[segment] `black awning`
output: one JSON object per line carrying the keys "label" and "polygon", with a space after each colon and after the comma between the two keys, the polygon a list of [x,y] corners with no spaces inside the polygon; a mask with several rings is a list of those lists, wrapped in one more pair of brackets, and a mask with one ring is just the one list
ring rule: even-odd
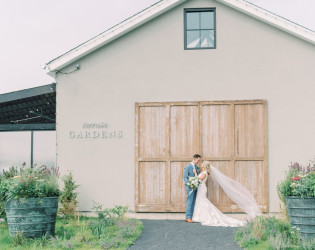
{"label": "black awning", "polygon": [[56,87],[54,83],[47,85],[23,90],[0,95],[0,131],[8,131],[31,130],[55,130],[56,110]]}

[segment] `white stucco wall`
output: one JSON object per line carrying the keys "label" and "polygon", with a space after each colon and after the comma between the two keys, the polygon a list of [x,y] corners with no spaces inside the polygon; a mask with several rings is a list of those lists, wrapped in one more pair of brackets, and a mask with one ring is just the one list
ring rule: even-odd
{"label": "white stucco wall", "polygon": [[[223,5],[212,1],[189,1],[89,55],[63,70],[71,70],[78,62],[82,68],[73,74],[57,76],[57,164],[63,172],[73,170],[76,181],[81,185],[79,189],[80,210],[91,210],[93,200],[99,202],[110,208],[113,204],[128,205],[134,210],[135,128],[135,102],[145,102],[266,99],[268,104],[269,196],[269,207],[272,212],[279,211],[279,202],[276,190],[277,183],[282,177],[290,161],[298,161],[305,164],[315,155],[315,118],[314,114],[315,104],[315,81],[314,70],[315,46]],[[217,26],[217,50],[184,50],[183,17],[183,8],[195,8],[216,6]],[[107,122],[110,130],[123,131],[123,139],[69,139],[69,131],[84,131],[82,125],[86,122]]]}

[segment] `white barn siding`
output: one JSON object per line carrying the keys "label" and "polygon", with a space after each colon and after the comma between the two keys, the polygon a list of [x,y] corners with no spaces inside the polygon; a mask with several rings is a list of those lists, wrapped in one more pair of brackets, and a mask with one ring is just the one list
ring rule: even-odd
{"label": "white barn siding", "polygon": [[[269,196],[270,212],[279,211],[279,202],[275,188],[291,160],[305,163],[314,156],[315,140],[315,118],[314,114],[315,104],[315,85],[314,68],[315,50],[313,45],[214,1],[190,1],[181,5],[87,56],[61,71],[71,71],[78,62],[82,68],[73,74],[57,76],[57,164],[62,171],[73,170],[75,178],[81,186],[79,190],[80,210],[91,210],[93,200],[99,202],[110,208],[113,204],[128,205],[134,209],[135,129],[135,102],[193,101],[210,100],[239,100],[266,99],[268,104]],[[183,18],[183,8],[216,7],[217,48],[212,50],[184,50]],[[83,122],[107,122],[110,126],[109,130],[123,130],[123,139],[69,139],[69,132],[81,130]]]}

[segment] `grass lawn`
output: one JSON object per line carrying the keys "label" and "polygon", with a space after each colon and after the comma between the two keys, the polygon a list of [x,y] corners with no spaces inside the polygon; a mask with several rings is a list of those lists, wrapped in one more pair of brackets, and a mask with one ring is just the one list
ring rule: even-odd
{"label": "grass lawn", "polygon": [[270,246],[268,242],[266,241],[262,241],[258,244],[247,248],[247,249],[252,250],[263,250],[270,249]]}
{"label": "grass lawn", "polygon": [[55,231],[55,235],[51,237],[45,237],[34,239],[29,239],[19,235],[11,238],[9,235],[9,230],[6,223],[0,223],[0,249],[5,250],[14,248],[18,250],[33,249],[103,249],[126,249],[139,237],[142,232],[143,228],[142,222],[135,219],[125,219],[119,221],[113,225],[107,226],[97,224],[98,218],[82,217],[67,219],[57,218]]}

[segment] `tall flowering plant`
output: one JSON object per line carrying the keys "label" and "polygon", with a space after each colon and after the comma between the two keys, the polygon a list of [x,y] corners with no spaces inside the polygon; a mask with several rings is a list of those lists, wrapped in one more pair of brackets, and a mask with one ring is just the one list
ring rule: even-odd
{"label": "tall flowering plant", "polygon": [[301,198],[310,197],[315,197],[315,163],[313,162],[306,167],[302,167],[300,164],[295,162],[289,166],[289,170],[286,175],[284,180],[278,184],[277,188],[281,201],[286,196],[296,196]]}
{"label": "tall flowering plant", "polygon": [[0,193],[2,201],[7,201],[13,199],[29,198],[33,198],[50,197],[59,196],[60,193],[58,181],[59,173],[59,168],[50,168],[43,166],[35,169],[26,169],[22,168],[18,169],[16,168],[12,168],[8,171],[3,171],[1,180],[0,185]]}
{"label": "tall flowering plant", "polygon": [[188,195],[190,194],[199,187],[202,182],[201,181],[198,177],[190,177],[187,183],[185,183],[185,186],[188,186],[191,190],[189,194]]}

